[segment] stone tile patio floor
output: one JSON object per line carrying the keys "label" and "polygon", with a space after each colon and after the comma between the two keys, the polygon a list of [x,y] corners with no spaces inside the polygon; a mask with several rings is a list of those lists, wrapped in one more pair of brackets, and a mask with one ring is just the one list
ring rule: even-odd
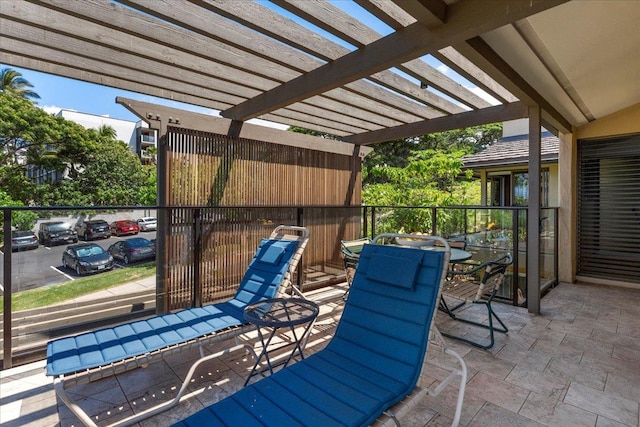
{"label": "stone tile patio floor", "polygon": [[[469,371],[461,426],[639,426],[640,386],[640,290],[596,285],[561,283],[542,299],[542,315],[531,315],[523,308],[494,304],[511,330],[507,335],[497,334],[495,346],[490,350],[479,350],[463,343],[446,339],[447,343],[464,358]],[[125,416],[172,397],[197,353],[193,351],[175,355],[153,365],[71,389],[81,406],[102,426]],[[71,412],[55,397],[51,378],[44,376],[44,361],[0,372],[0,425],[5,426],[64,426],[81,425]],[[200,394],[163,413],[142,422],[140,426],[166,426],[240,389],[252,364],[251,356],[240,354],[209,362],[201,367],[191,386],[192,390],[203,390]],[[455,405],[456,390],[450,385],[439,397],[422,397],[413,410],[400,421],[407,427],[450,425]],[[330,338],[342,310],[341,288],[334,288],[312,296],[321,300],[321,312],[306,350],[307,355],[322,348]],[[443,331],[484,336],[485,330],[453,321],[439,313],[435,324]],[[421,384],[426,387],[442,378],[442,371],[427,364],[427,372],[423,372]],[[479,316],[478,306],[465,309],[467,316]],[[428,359],[443,357],[434,348],[429,351]]]}

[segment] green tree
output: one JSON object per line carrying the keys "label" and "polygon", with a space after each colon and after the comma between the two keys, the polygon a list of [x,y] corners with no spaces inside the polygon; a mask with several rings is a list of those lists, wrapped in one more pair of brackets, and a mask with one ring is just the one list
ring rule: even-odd
{"label": "green tree", "polygon": [[291,132],[300,133],[315,136],[320,138],[337,140],[339,139],[337,136],[330,134],[312,130],[300,127],[294,126],[290,126],[287,130]]}
{"label": "green tree", "polygon": [[[363,191],[362,200],[365,205],[392,206],[377,219],[377,232],[431,232],[434,227],[431,209],[411,209],[402,207],[416,207],[437,206],[441,207],[480,204],[480,186],[477,180],[473,180],[471,172],[463,170],[463,157],[481,150],[498,141],[502,133],[502,123],[481,126],[425,135],[382,143],[374,145],[374,152],[367,155],[363,161],[362,172]],[[438,234],[445,235],[463,232],[465,221],[463,210],[455,209],[439,209],[436,226]]]}
{"label": "green tree", "polygon": [[420,141],[419,145],[424,149],[429,149],[447,151],[457,150],[461,149],[471,153],[477,152],[500,140],[502,133],[502,123],[494,123],[475,127],[458,129],[449,131],[425,135],[418,137]]}
{"label": "green tree", "polygon": [[22,74],[10,68],[3,68],[0,72],[0,91],[9,93],[20,98],[35,100],[41,97],[34,91],[30,89],[34,87],[29,81],[22,77]]}
{"label": "green tree", "polygon": [[141,205],[151,206],[155,206],[157,203],[157,170],[155,165],[151,165],[144,168],[146,175],[146,181],[145,185],[141,186],[138,198]]}
{"label": "green tree", "polygon": [[482,150],[500,139],[502,132],[502,123],[495,123],[487,125],[419,136],[400,140],[393,140],[373,145],[374,151],[365,157],[362,165],[363,179],[363,185],[387,182],[385,177],[381,174],[380,167],[398,167],[403,168],[409,165],[411,154],[424,150],[429,150],[443,152],[462,152],[466,155]]}
{"label": "green tree", "polygon": [[460,205],[464,204],[477,203],[474,195],[468,191],[472,172],[462,172],[462,158],[465,151],[456,151],[451,153],[441,152],[434,150],[419,150],[409,156],[407,166],[403,167],[383,166],[376,168],[376,174],[380,182],[363,186],[363,203],[370,205],[434,206]]}
{"label": "green tree", "polygon": [[[480,200],[480,187],[472,178],[472,171],[463,171],[462,157],[468,153],[468,149],[442,151],[431,149],[413,151],[407,158],[406,167],[388,166],[377,166],[370,171],[369,182],[363,186],[363,204],[368,205],[388,206],[377,220],[377,232],[417,232],[430,233],[434,228],[432,213],[430,209],[414,209],[405,207],[453,206],[478,204]],[[448,235],[462,231],[464,224],[464,213],[460,210],[452,209],[450,210],[439,210],[437,229],[440,235]]]}
{"label": "green tree", "polygon": [[113,127],[106,125],[101,125],[97,130],[98,135],[100,139],[109,140],[117,140],[117,132]]}
{"label": "green tree", "polygon": [[[37,218],[37,213],[30,211],[13,211],[11,220],[14,227],[19,230],[31,230],[33,227]],[[18,207],[23,206],[23,203],[12,199],[8,194],[0,190],[0,206],[7,207],[13,206]],[[0,212],[0,220],[4,222],[4,212]]]}
{"label": "green tree", "polygon": [[[18,200],[28,203],[34,191],[33,185],[25,177],[26,165],[29,161],[29,154],[39,150],[54,138],[51,126],[46,122],[51,122],[49,115],[34,106],[30,101],[13,95],[4,90],[0,95],[0,188],[4,191],[14,200]],[[33,143],[36,132],[43,143]]]}
{"label": "green tree", "polygon": [[27,169],[46,171],[61,172],[71,168],[84,166],[96,150],[98,140],[92,138],[82,126],[61,117],[56,117],[35,106],[29,101],[4,91],[0,95],[0,188],[13,198],[27,204],[40,202],[39,195],[48,192],[43,187],[38,188],[25,177]]}
{"label": "green tree", "polygon": [[139,193],[146,181],[146,174],[140,160],[129,148],[124,142],[116,140],[112,133],[102,130],[89,129],[88,133],[98,142],[96,149],[90,156],[87,162],[74,168],[69,172],[70,188],[73,194],[82,194],[84,204],[97,206],[114,205],[135,205],[139,203]]}
{"label": "green tree", "polygon": [[[139,203],[140,189],[145,186],[148,176],[136,155],[130,151],[125,143],[116,140],[113,128],[87,129],[71,121],[50,115],[27,100],[2,92],[0,96],[0,188],[14,200],[21,201],[25,204],[33,204],[60,206],[87,205],[134,205]],[[27,168],[45,171],[62,172],[66,177],[60,181],[36,185],[27,179],[25,173]]]}

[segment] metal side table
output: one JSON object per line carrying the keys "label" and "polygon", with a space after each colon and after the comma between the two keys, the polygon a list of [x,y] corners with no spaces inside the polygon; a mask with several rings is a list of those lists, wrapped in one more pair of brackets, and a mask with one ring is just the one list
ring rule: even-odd
{"label": "metal side table", "polygon": [[[273,374],[273,367],[281,364],[285,366],[297,355],[304,360],[303,350],[314,322],[319,312],[319,307],[315,302],[300,298],[274,298],[251,304],[246,307],[244,313],[245,319],[250,323],[256,326],[262,349],[256,360],[252,369],[244,384],[246,386],[252,377],[266,371]],[[289,346],[294,347],[287,358],[273,365],[269,354]],[[275,334],[290,331],[293,337],[293,341],[278,345],[271,345]],[[267,362],[267,367],[262,369],[258,368],[263,359]],[[296,333],[296,327],[304,326],[302,334]]]}

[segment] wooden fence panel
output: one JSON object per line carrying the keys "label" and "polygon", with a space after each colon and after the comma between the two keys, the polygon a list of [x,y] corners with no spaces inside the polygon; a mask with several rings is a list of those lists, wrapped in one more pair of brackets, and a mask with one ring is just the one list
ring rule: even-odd
{"label": "wooden fence panel", "polygon": [[[192,306],[197,292],[203,304],[232,296],[261,238],[267,237],[278,224],[296,225],[302,212],[301,224],[310,229],[311,237],[298,272],[306,281],[305,272],[340,274],[339,239],[357,237],[360,225],[360,209],[348,206],[361,203],[360,158],[297,147],[231,137],[199,131],[169,127],[167,135],[167,170],[169,181],[167,203],[170,207],[170,235],[166,240],[169,261],[167,271],[167,291],[170,309]],[[199,249],[199,261],[194,259]]]}

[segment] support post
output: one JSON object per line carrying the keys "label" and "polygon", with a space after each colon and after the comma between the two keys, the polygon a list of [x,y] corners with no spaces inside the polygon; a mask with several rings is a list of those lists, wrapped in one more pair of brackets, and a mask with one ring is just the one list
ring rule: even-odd
{"label": "support post", "polygon": [[4,252],[3,261],[3,317],[3,369],[8,369],[12,367],[12,312],[11,308],[12,298],[12,273],[11,269],[12,265],[11,236],[11,209],[4,208],[3,211],[4,218],[3,225]]}
{"label": "support post", "polygon": [[156,314],[159,315],[169,312],[169,300],[167,297],[168,255],[167,244],[167,237],[170,231],[170,213],[167,204],[169,197],[168,192],[170,187],[168,186],[169,177],[167,153],[168,147],[168,141],[167,126],[158,117],[158,125],[157,170],[157,202],[158,206],[157,217],[158,223],[157,230],[156,251],[157,255],[156,268]]}
{"label": "support post", "polygon": [[576,281],[576,255],[577,239],[576,234],[577,196],[577,143],[573,133],[559,133],[560,144],[558,166],[559,208],[557,218],[558,224],[556,228],[556,241],[558,248],[556,255],[558,262],[558,281],[572,283]]}
{"label": "support post", "polygon": [[201,211],[198,207],[193,210],[193,222],[192,226],[193,244],[193,291],[192,307],[201,307],[202,303],[202,288],[200,282],[200,270],[202,259],[202,247],[203,243],[202,234]]}
{"label": "support post", "polygon": [[528,168],[529,190],[527,232],[527,305],[529,313],[540,314],[541,287],[540,289],[540,231],[541,179],[541,110],[539,105],[529,107],[529,164]]}

